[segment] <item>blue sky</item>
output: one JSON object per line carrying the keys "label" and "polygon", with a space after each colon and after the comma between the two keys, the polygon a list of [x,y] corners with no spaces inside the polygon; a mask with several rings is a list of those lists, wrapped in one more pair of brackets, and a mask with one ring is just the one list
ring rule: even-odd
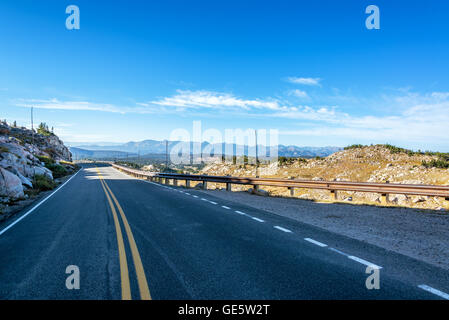
{"label": "blue sky", "polygon": [[[0,117],[29,127],[29,106],[34,105],[36,121],[46,121],[66,142],[119,142],[169,138],[174,129],[182,128],[192,132],[192,121],[201,121],[203,129],[214,128],[220,131],[238,128],[279,129],[279,143],[318,146],[343,146],[354,143],[390,143],[414,149],[449,151],[448,127],[449,119],[449,3],[445,1],[345,1],[108,1],[59,0],[41,2],[16,0],[0,2]],[[367,30],[365,26],[365,8],[372,3],[380,8],[380,30]],[[67,30],[65,8],[70,4],[78,5],[81,15],[80,30]]]}

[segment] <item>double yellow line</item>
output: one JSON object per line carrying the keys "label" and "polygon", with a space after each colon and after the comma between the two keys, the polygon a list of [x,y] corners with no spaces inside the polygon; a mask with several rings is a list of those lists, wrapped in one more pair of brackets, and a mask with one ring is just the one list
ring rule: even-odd
{"label": "double yellow line", "polygon": [[101,174],[99,169],[96,167],[102,187],[105,193],[112,212],[114,221],[117,238],[119,254],[121,281],[122,300],[132,300],[131,292],[126,252],[121,228],[116,209],[114,205],[114,202],[120,214],[121,220],[122,220],[131,250],[133,261],[136,273],[141,300],[151,300],[151,296],[149,290],[144,270],[138,249],[126,217],[123,210],[114,194],[111,190]]}

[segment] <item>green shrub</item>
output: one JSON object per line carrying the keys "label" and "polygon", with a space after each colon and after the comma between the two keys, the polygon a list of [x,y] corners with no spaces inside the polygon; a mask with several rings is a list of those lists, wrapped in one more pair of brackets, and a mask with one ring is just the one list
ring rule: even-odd
{"label": "green shrub", "polygon": [[9,152],[9,149],[6,147],[0,146],[0,153],[4,153]]}
{"label": "green shrub", "polygon": [[37,156],[38,159],[45,164],[46,168],[47,166],[48,165],[55,164],[55,160],[52,159],[52,158],[45,156]]}
{"label": "green shrub", "polygon": [[445,155],[447,156],[442,156],[437,159],[432,159],[431,161],[425,162],[427,161],[422,161],[422,165],[427,168],[432,168],[432,167],[436,168],[447,169],[449,168],[449,156]]}
{"label": "green shrub", "polygon": [[129,161],[118,161],[114,163],[116,163],[116,164],[124,166],[135,169],[141,169],[142,166],[136,163]]}
{"label": "green shrub", "polygon": [[54,189],[56,186],[56,184],[51,179],[44,175],[35,175],[33,182],[33,188],[36,189],[40,191],[45,191]]}
{"label": "green shrub", "polygon": [[361,148],[366,147],[365,145],[359,144],[355,144],[348,146],[344,147],[344,150],[347,150]]}
{"label": "green shrub", "polygon": [[68,172],[66,168],[61,165],[57,164],[50,164],[45,166],[51,170],[54,178],[59,178],[68,175]]}
{"label": "green shrub", "polygon": [[48,124],[47,126],[46,123],[40,123],[37,129],[37,132],[42,135],[46,136],[50,136],[54,134],[49,130]]}

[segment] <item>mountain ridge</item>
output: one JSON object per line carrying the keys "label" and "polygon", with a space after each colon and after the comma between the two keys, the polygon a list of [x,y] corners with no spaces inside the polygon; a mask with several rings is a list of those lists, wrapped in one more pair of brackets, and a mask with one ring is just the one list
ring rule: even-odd
{"label": "mountain ridge", "polygon": [[[165,141],[146,139],[148,140],[136,141],[132,141],[117,145],[96,145],[82,144],[70,147],[70,148],[76,159],[85,151],[107,151],[111,153],[116,152],[129,153],[142,155],[149,154],[165,154],[166,150],[166,145]],[[278,156],[291,157],[305,157],[309,158],[314,157],[325,157],[343,149],[344,148],[332,146],[318,147],[287,145],[280,144],[278,147]],[[202,149],[216,150],[219,155],[224,147],[226,153],[227,150],[233,150],[233,154],[241,155],[243,149],[243,154],[255,154],[255,146],[250,147],[234,144],[211,144],[207,142],[202,142]],[[269,153],[268,150],[269,148],[262,145],[258,145],[259,151],[259,155],[263,156],[263,150],[266,149],[266,157]],[[182,141],[168,141],[168,146],[169,152],[175,146]],[[193,144],[191,141],[190,144],[191,150],[193,150]],[[127,156],[119,154],[121,156]]]}

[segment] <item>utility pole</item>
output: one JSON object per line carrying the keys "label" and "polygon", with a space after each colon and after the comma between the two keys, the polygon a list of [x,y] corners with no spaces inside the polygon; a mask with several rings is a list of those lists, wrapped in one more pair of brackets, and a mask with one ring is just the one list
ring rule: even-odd
{"label": "utility pole", "polygon": [[257,132],[257,128],[255,131],[255,139],[256,151],[255,149],[256,153],[256,178],[259,178],[259,168],[258,153],[258,149]]}
{"label": "utility pole", "polygon": [[166,167],[168,170],[168,140],[166,140]]}
{"label": "utility pole", "polygon": [[33,116],[33,106],[31,106],[31,120],[32,136],[32,143],[34,146],[34,131]]}

